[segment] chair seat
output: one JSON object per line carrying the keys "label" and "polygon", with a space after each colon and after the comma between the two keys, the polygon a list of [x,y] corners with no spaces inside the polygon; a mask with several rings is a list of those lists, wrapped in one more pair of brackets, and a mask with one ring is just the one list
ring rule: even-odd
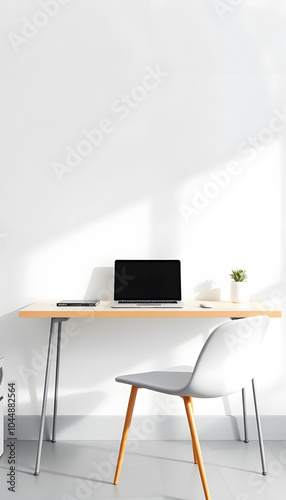
{"label": "chair seat", "polygon": [[175,395],[184,395],[184,390],[189,383],[194,368],[190,366],[179,366],[160,371],[146,372],[120,376],[115,379],[118,382],[127,384],[163,393]]}

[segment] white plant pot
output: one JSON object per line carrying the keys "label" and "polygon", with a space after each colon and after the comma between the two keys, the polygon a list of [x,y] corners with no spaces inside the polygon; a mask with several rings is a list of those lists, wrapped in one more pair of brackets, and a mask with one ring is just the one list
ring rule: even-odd
{"label": "white plant pot", "polygon": [[244,281],[240,282],[231,281],[231,298],[232,302],[239,303],[247,302],[249,299],[248,282]]}

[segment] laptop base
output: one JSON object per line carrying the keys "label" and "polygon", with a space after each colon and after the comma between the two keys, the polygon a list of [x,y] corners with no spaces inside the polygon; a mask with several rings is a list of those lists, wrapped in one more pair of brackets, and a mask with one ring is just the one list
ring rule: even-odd
{"label": "laptop base", "polygon": [[184,307],[184,305],[182,301],[178,301],[175,303],[167,303],[162,302],[162,303],[151,302],[141,303],[143,302],[133,303],[135,302],[127,303],[120,303],[120,301],[114,301],[110,304],[112,308],[180,308]]}

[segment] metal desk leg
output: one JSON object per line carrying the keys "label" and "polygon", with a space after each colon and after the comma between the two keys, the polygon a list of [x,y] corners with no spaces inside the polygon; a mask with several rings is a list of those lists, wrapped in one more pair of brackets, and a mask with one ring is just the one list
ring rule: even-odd
{"label": "metal desk leg", "polygon": [[259,443],[261,459],[262,467],[262,474],[266,476],[267,474],[265,458],[264,447],[263,439],[262,434],[260,418],[257,400],[255,383],[255,379],[253,377],[252,381],[252,385],[254,402],[256,418],[258,435],[259,439]]}
{"label": "metal desk leg", "polygon": [[245,437],[244,441],[245,443],[249,443],[248,435],[247,420],[246,404],[245,395],[245,388],[242,388],[242,399],[243,411],[244,429],[244,437]]}
{"label": "metal desk leg", "polygon": [[55,394],[54,399],[54,421],[53,436],[54,438],[55,420],[55,410],[57,410],[57,395],[59,372],[59,361],[60,357],[59,354],[60,350],[61,330],[61,323],[68,320],[70,318],[52,318],[51,321],[49,341],[46,368],[44,387],[43,396],[41,417],[39,434],[37,454],[35,470],[34,474],[38,476],[40,472],[40,462],[41,458],[44,428],[46,412],[48,390],[50,371],[52,352],[53,340],[55,332],[55,324],[59,323],[58,332],[57,357],[56,374]]}
{"label": "metal desk leg", "polygon": [[55,379],[54,400],[54,408],[53,421],[52,438],[52,442],[55,443],[56,441],[56,425],[57,411],[58,393],[59,373],[60,359],[61,337],[61,332],[62,322],[58,322],[58,331],[57,348],[56,369]]}
{"label": "metal desk leg", "polygon": [[38,476],[40,471],[40,464],[42,448],[43,439],[44,427],[46,412],[47,399],[50,370],[51,361],[52,347],[53,340],[55,328],[55,321],[56,323],[55,317],[51,319],[50,333],[48,350],[46,366],[46,370],[44,386],[41,417],[38,444],[36,463],[34,475]]}
{"label": "metal desk leg", "polygon": [[54,410],[53,419],[52,440],[51,440],[54,444],[56,441],[56,424],[57,417],[58,395],[59,373],[60,364],[60,360],[61,340],[61,334],[62,322],[67,320],[68,322],[69,318],[60,318],[58,321],[58,332],[57,347],[56,368],[55,380],[54,399]]}

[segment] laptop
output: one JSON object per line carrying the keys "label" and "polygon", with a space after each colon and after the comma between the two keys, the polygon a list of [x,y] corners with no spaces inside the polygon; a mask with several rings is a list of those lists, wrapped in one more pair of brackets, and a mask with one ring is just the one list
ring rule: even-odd
{"label": "laptop", "polygon": [[162,308],[174,308],[183,307],[183,303],[181,300],[181,264],[179,260],[116,260],[114,272],[114,300],[110,307],[123,308],[153,307]]}

